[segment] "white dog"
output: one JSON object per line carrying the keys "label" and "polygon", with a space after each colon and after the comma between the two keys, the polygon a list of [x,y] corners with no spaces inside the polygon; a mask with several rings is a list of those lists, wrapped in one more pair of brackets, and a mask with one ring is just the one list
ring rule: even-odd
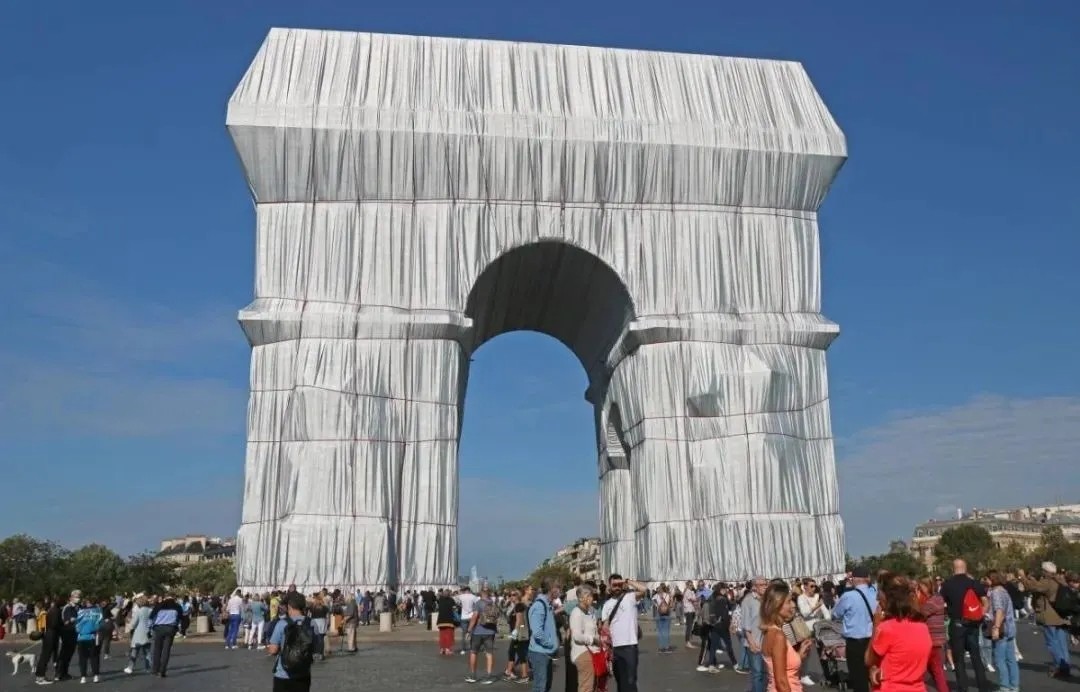
{"label": "white dog", "polygon": [[7,655],[12,660],[13,668],[14,669],[12,675],[17,675],[19,668],[22,663],[26,663],[32,674],[36,665],[37,655],[33,653],[20,653],[8,652]]}

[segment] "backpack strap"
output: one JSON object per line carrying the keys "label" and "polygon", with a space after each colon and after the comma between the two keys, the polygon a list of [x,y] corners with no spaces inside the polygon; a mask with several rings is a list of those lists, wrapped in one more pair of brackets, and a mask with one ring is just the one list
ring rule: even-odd
{"label": "backpack strap", "polygon": [[[543,607],[544,613],[541,619],[541,627],[540,632],[543,632],[546,627],[546,619],[547,611],[548,607],[546,603],[543,599],[537,598],[534,602],[530,608],[534,606],[539,603]],[[528,614],[526,614],[526,621],[528,621]]]}
{"label": "backpack strap", "polygon": [[610,626],[615,616],[618,612],[624,599],[631,594],[628,591],[621,596],[612,610],[605,622],[608,626]]}
{"label": "backpack strap", "polygon": [[856,586],[852,589],[858,594],[864,602],[869,614],[871,621],[873,621],[874,615],[874,611],[869,602],[865,594],[860,590]]}

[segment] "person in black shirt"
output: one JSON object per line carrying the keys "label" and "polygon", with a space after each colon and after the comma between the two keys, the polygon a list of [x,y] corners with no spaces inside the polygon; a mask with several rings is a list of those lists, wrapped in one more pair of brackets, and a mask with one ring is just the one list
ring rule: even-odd
{"label": "person in black shirt", "polygon": [[[42,635],[42,649],[38,658],[35,673],[36,681],[45,681],[48,666],[51,661],[57,661],[60,644],[60,634],[62,626],[61,616],[62,602],[58,598],[52,602],[46,614],[45,630]],[[59,666],[54,666],[54,679],[59,677]]]}
{"label": "person in black shirt", "polygon": [[1015,578],[1010,574],[1004,586],[1004,587],[1010,598],[1014,610],[1018,613],[1025,609],[1024,593],[1020,590],[1019,585]]}
{"label": "person in black shirt", "polygon": [[151,652],[152,667],[151,672],[154,676],[166,677],[168,664],[170,660],[172,647],[182,615],[182,609],[171,594],[166,594],[159,603],[152,608],[150,616],[151,628],[153,638]]}
{"label": "person in black shirt", "polygon": [[725,583],[716,583],[713,588],[711,599],[710,614],[713,619],[710,638],[710,647],[715,652],[722,650],[727,654],[731,667],[735,668],[737,662],[734,655],[730,631],[731,625],[733,605],[727,596]]}
{"label": "person in black shirt", "polygon": [[64,680],[71,679],[69,668],[76,649],[76,634],[75,625],[82,596],[81,591],[76,590],[71,593],[69,601],[61,610],[60,645],[60,652],[58,658],[56,680]]}
{"label": "person in black shirt", "polygon": [[941,586],[941,594],[946,604],[946,611],[949,618],[948,643],[956,669],[955,673],[958,692],[967,692],[968,682],[964,654],[969,654],[975,677],[976,687],[981,692],[988,689],[986,672],[979,648],[979,634],[982,623],[982,613],[968,613],[964,603],[967,593],[971,590],[981,603],[981,610],[984,614],[989,606],[985,587],[967,573],[967,566],[964,560],[958,559],[953,561],[953,575],[946,579]]}

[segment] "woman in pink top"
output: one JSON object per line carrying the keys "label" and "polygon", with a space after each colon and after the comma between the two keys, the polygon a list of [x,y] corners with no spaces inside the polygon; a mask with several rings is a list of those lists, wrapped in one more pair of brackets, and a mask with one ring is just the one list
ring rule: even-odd
{"label": "woman in pink top", "polygon": [[807,654],[812,640],[807,639],[799,643],[797,648],[792,646],[782,630],[782,626],[792,620],[796,611],[796,605],[789,586],[782,582],[773,582],[768,588],[762,600],[761,611],[761,627],[765,634],[762,646],[762,651],[768,675],[768,692],[802,692],[803,688],[799,673],[803,658]]}
{"label": "woman in pink top", "polygon": [[908,578],[900,575],[889,575],[881,581],[879,592],[880,608],[883,618],[876,628],[866,655],[866,662],[870,671],[871,683],[882,692],[927,692],[924,679],[931,653],[932,641],[924,616],[916,605],[912,582]]}

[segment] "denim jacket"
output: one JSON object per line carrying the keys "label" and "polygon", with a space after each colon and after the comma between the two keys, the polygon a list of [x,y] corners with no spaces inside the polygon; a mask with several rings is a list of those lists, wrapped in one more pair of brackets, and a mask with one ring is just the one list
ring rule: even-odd
{"label": "denim jacket", "polygon": [[557,651],[558,645],[558,640],[553,609],[546,595],[539,595],[528,610],[528,621],[531,634],[529,642],[529,651],[551,655]]}

